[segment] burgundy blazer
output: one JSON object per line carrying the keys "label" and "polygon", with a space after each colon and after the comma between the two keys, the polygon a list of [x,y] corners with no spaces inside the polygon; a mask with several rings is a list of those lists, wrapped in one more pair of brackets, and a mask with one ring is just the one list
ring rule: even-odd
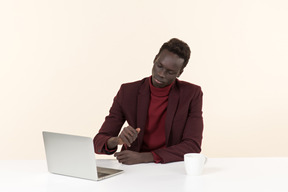
{"label": "burgundy blazer", "polygon": [[[202,98],[203,94],[199,86],[176,79],[176,80],[169,93],[165,127],[166,147],[153,151],[162,159],[162,163],[166,163],[176,161],[183,161],[185,153],[200,153],[201,147],[203,129],[202,106]],[[105,144],[109,138],[118,136],[125,121],[127,121],[129,125],[135,128],[142,128],[137,138],[128,149],[129,150],[140,152],[144,134],[150,100],[149,78],[144,78],[142,80],[130,83],[123,84],[115,97],[109,114],[106,118],[98,134],[94,138],[94,144],[95,152],[99,154],[108,153],[105,149]]]}

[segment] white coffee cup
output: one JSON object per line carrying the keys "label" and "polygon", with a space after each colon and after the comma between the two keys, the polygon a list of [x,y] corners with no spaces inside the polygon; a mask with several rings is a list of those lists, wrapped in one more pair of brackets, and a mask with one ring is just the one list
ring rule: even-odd
{"label": "white coffee cup", "polygon": [[188,175],[197,176],[202,174],[204,167],[204,166],[207,161],[207,156],[206,158],[203,154],[197,153],[188,153],[184,155],[184,161],[186,172]]}

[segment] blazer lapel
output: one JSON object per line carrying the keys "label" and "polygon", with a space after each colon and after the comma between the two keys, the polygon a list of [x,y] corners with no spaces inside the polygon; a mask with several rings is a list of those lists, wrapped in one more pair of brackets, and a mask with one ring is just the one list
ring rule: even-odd
{"label": "blazer lapel", "polygon": [[141,148],[144,135],[144,131],[146,126],[147,117],[150,101],[150,93],[149,82],[149,78],[147,78],[140,89],[139,90],[137,105],[137,128],[138,126],[141,130],[138,136],[138,150],[139,152]]}
{"label": "blazer lapel", "polygon": [[178,106],[179,100],[179,94],[180,96],[179,90],[176,84],[177,84],[177,80],[176,79],[175,83],[171,89],[168,99],[167,113],[166,116],[165,128],[166,146],[168,146],[168,144],[170,133],[172,126],[173,120]]}

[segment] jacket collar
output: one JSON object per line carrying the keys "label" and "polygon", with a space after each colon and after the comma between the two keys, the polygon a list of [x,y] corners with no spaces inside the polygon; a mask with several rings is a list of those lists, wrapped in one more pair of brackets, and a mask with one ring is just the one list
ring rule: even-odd
{"label": "jacket collar", "polygon": [[[146,78],[142,81],[144,81],[139,90],[137,105],[137,127],[141,128],[141,130],[138,136],[138,147],[139,147],[138,151],[141,151],[140,150],[144,135],[144,130],[146,126],[147,117],[150,101],[150,93],[149,82],[149,78]],[[177,78],[171,88],[168,98],[167,114],[166,115],[165,129],[166,145],[167,146],[168,144],[170,133],[172,126],[173,121],[176,111],[178,105],[180,92],[179,89],[178,83],[178,79]]]}

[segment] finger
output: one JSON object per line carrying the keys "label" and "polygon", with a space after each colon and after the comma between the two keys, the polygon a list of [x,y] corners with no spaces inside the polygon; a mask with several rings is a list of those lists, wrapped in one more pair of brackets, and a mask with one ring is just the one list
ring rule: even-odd
{"label": "finger", "polygon": [[132,132],[129,130],[127,129],[123,131],[123,133],[125,137],[129,142],[130,145],[133,141],[133,136],[134,136]]}
{"label": "finger", "polygon": [[126,153],[120,152],[116,153],[114,155],[120,164],[121,163],[125,163],[123,162],[127,161],[127,156],[124,154]]}
{"label": "finger", "polygon": [[126,144],[130,147],[131,145],[136,139],[138,135],[138,133],[140,130],[140,128],[135,129],[131,126],[127,126],[127,128],[126,126],[120,134],[119,137],[119,142],[117,143],[122,144]]}
{"label": "finger", "polygon": [[122,140],[122,144],[128,144],[126,145],[130,146],[130,142],[125,135],[121,133],[119,136],[120,140]]}
{"label": "finger", "polygon": [[132,139],[133,140],[130,140],[131,143],[135,141],[138,136],[139,131],[140,133],[140,128],[138,128],[134,129],[132,126],[128,126],[127,129],[127,130],[130,135]]}
{"label": "finger", "polygon": [[133,127],[129,126],[127,127],[125,127],[122,132],[121,131],[120,137],[124,142],[130,146],[130,145],[137,137],[137,132]]}
{"label": "finger", "polygon": [[128,141],[129,141],[130,145],[133,143],[137,136],[135,135],[136,134],[132,135],[125,133],[125,136]]}
{"label": "finger", "polygon": [[140,128],[137,128],[135,129],[134,130],[132,139],[134,140],[131,142],[134,142],[137,138],[140,131]]}
{"label": "finger", "polygon": [[117,152],[113,155],[116,157],[128,156],[127,155],[128,151],[124,150],[126,151]]}
{"label": "finger", "polygon": [[135,160],[134,159],[131,155],[131,153],[135,153],[134,152],[127,150],[123,151],[122,151],[118,153],[117,152],[117,157],[116,157],[119,163],[125,164],[128,165],[135,164]]}
{"label": "finger", "polygon": [[133,128],[134,127],[129,126],[125,128],[124,127],[124,131],[128,134],[133,138],[135,138],[133,137],[139,133]]}

